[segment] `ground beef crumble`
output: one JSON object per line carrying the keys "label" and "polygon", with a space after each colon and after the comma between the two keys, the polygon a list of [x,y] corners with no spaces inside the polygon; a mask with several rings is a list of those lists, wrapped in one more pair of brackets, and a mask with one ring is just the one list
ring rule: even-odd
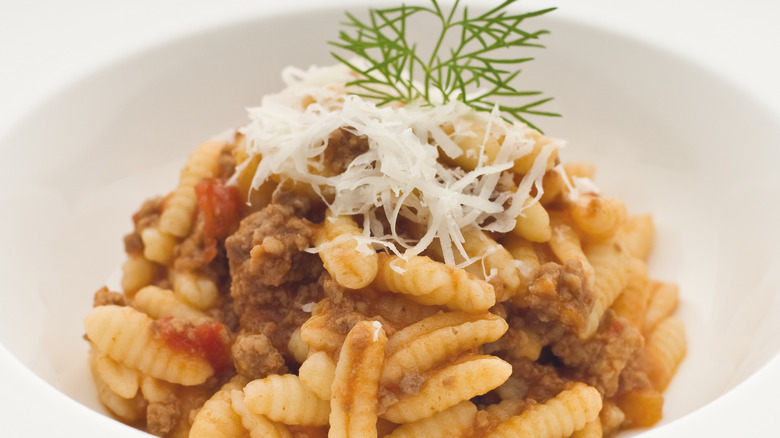
{"label": "ground beef crumble", "polygon": [[[318,280],[324,271],[319,255],[304,251],[311,246],[315,225],[307,220],[296,215],[292,207],[272,203],[261,210],[251,214],[242,220],[237,231],[226,239],[225,243],[232,281],[230,289],[235,311],[239,318],[244,335],[261,335],[270,341],[270,345],[256,339],[239,347],[240,357],[236,366],[252,375],[268,372],[272,366],[268,364],[261,364],[255,360],[260,354],[283,357],[287,366],[297,366],[287,348],[292,332],[306,321],[311,315],[301,309],[305,304],[319,301],[323,296]],[[272,361],[273,366],[279,366],[278,362]],[[258,351],[249,351],[256,347]]]}

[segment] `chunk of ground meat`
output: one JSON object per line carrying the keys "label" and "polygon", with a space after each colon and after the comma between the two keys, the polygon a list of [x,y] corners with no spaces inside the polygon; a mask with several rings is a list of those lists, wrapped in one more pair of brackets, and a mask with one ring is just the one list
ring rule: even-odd
{"label": "chunk of ground meat", "polygon": [[238,230],[226,239],[226,246],[233,282],[232,296],[238,301],[256,293],[257,286],[279,286],[283,283],[297,283],[316,280],[321,272],[321,262],[318,255],[303,252],[310,247],[315,226],[307,220],[297,217],[291,207],[275,204],[270,204],[262,210],[246,217],[241,222]]}
{"label": "chunk of ground meat", "polygon": [[346,128],[340,128],[333,131],[330,135],[328,139],[327,145],[323,153],[324,164],[326,169],[325,174],[329,176],[341,174],[346,170],[351,162],[358,156],[368,151],[369,147],[367,136],[358,136]]}
{"label": "chunk of ground meat", "polygon": [[517,397],[523,399],[531,399],[540,403],[553,397],[565,389],[569,381],[566,377],[562,376],[558,371],[555,366],[542,364],[537,362],[526,359],[517,359],[510,362],[514,371],[509,379],[516,379]]}
{"label": "chunk of ground meat", "polygon": [[168,434],[177,424],[181,415],[178,404],[173,400],[168,402],[153,402],[148,404],[147,411],[147,432],[153,435],[162,437]]}
{"label": "chunk of ground meat", "polygon": [[237,231],[226,239],[226,246],[232,280],[230,289],[235,311],[239,318],[242,329],[247,333],[261,334],[267,337],[275,349],[282,354],[289,366],[294,365],[294,360],[286,349],[293,331],[309,318],[310,314],[302,310],[304,305],[319,301],[323,294],[318,280],[324,269],[318,255],[304,252],[310,247],[315,225],[307,220],[296,216],[293,207],[271,204],[263,209],[244,218]]}
{"label": "chunk of ground meat", "polygon": [[106,305],[115,305],[124,306],[128,304],[125,297],[122,293],[110,291],[107,287],[104,286],[95,293],[93,299],[93,307],[96,307]]}
{"label": "chunk of ground meat", "polygon": [[592,337],[584,340],[573,334],[568,334],[552,345],[552,352],[566,366],[566,373],[576,380],[582,381],[596,388],[607,398],[617,392],[620,376],[627,363],[643,346],[644,340],[640,332],[609,309],[605,314],[597,331]]}
{"label": "chunk of ground meat", "polygon": [[236,340],[232,346],[232,351],[235,367],[238,373],[250,380],[263,378],[270,374],[282,374],[287,372],[287,368],[283,357],[280,353],[272,344],[269,338],[263,334],[242,333],[237,336]]}
{"label": "chunk of ground meat", "polygon": [[137,212],[133,215],[134,231],[126,235],[124,239],[125,252],[129,255],[138,255],[143,253],[144,246],[140,234],[142,230],[150,226],[154,226],[158,223],[164,198],[160,197],[155,197],[145,201]]}
{"label": "chunk of ground meat", "polygon": [[574,332],[581,332],[587,327],[588,317],[594,302],[593,293],[589,290],[581,262],[577,260],[568,260],[563,265],[551,262],[545,263],[537,268],[534,279],[529,287],[528,292],[518,297],[517,304],[521,306],[532,310],[540,321],[554,323]]}

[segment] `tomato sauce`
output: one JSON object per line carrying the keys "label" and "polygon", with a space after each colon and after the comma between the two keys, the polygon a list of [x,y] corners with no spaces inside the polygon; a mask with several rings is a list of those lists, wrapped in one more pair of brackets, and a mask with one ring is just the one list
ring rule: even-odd
{"label": "tomato sauce", "polygon": [[204,222],[203,230],[204,254],[204,262],[208,263],[217,255],[217,240],[228,236],[236,229],[243,212],[243,203],[238,187],[224,184],[221,180],[213,178],[204,178],[194,187],[198,205],[203,214]]}
{"label": "tomato sauce", "polygon": [[225,325],[216,321],[212,321],[196,324],[180,320],[174,320],[171,316],[156,320],[160,335],[165,342],[175,350],[200,357],[208,361],[216,373],[228,369],[232,364],[230,353],[230,347],[231,341],[229,331]]}

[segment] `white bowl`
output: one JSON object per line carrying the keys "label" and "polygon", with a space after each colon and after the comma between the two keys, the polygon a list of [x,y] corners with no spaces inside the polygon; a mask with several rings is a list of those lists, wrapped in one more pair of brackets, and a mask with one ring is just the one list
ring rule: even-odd
{"label": "white bowl", "polygon": [[[717,432],[765,412],[778,412],[776,398],[764,386],[780,382],[780,336],[780,254],[780,207],[780,176],[774,171],[780,160],[778,120],[763,106],[717,76],[668,53],[623,36],[567,20],[544,17],[539,23],[554,32],[521,79],[557,98],[550,107],[565,115],[557,120],[534,119],[549,135],[570,140],[562,159],[593,161],[598,167],[597,181],[605,193],[623,198],[631,211],[653,213],[659,231],[650,266],[653,277],[680,283],[682,303],[679,312],[688,329],[689,353],[668,390],[663,425],[647,435],[670,436],[688,430]],[[326,40],[335,36],[341,9],[325,9],[279,17],[256,19],[178,39],[123,60],[76,83],[27,116],[1,142],[0,180],[3,221],[0,234],[3,274],[0,280],[0,339],[0,366],[11,388],[32,394],[25,397],[60,411],[59,431],[79,431],[88,424],[112,435],[135,432],[75,404],[70,399],[102,413],[87,367],[87,349],[81,321],[90,309],[93,291],[115,278],[123,259],[122,236],[131,230],[130,216],[145,198],[172,190],[185,157],[200,141],[244,121],[244,108],[258,103],[262,95],[280,89],[279,71],[286,65],[330,64]]]}

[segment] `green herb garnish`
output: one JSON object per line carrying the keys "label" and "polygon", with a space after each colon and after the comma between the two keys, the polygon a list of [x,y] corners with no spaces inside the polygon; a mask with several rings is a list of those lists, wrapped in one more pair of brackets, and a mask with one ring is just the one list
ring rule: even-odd
{"label": "green herb garnish", "polygon": [[[432,6],[403,6],[385,9],[371,9],[366,23],[348,12],[344,25],[355,30],[354,35],[342,30],[339,34],[339,41],[329,43],[350,52],[366,61],[367,66],[363,67],[333,52],[334,57],[360,74],[359,78],[349,84],[359,88],[361,97],[377,100],[379,105],[395,102],[409,103],[421,99],[427,104],[444,103],[457,99],[479,111],[492,111],[497,104],[496,99],[540,96],[540,91],[520,91],[510,84],[521,71],[516,66],[534,59],[529,57],[511,58],[498,50],[516,47],[545,47],[537,43],[540,36],[549,32],[545,30],[530,32],[518,28],[526,19],[546,14],[556,8],[524,13],[514,13],[506,9],[518,0],[507,0],[490,10],[472,17],[466,7],[456,16],[459,0],[446,12],[436,0],[431,0]],[[420,12],[436,16],[440,25],[438,37],[427,56],[421,54],[417,42],[408,41],[407,30],[420,24],[409,20]],[[500,111],[535,128],[523,115],[560,116],[555,113],[542,111],[537,108],[553,98],[542,98],[520,106],[497,103]]]}

